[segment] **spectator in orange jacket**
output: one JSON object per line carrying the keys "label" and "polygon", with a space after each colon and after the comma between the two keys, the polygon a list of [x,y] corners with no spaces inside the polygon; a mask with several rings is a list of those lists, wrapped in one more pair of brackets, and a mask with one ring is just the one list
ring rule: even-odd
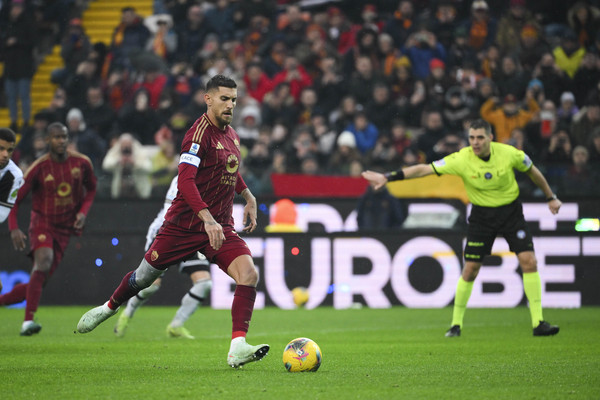
{"label": "spectator in orange jacket", "polygon": [[540,108],[534,97],[532,89],[528,89],[526,93],[527,110],[520,107],[515,96],[511,94],[505,96],[500,107],[500,102],[497,97],[493,97],[487,100],[481,107],[480,112],[482,118],[491,124],[494,128],[496,141],[502,143],[508,142],[511,132],[516,128],[523,128],[536,114]]}

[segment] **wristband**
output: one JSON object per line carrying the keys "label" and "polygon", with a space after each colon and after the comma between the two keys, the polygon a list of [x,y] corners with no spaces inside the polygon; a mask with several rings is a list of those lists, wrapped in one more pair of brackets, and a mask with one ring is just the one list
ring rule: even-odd
{"label": "wristband", "polygon": [[400,170],[384,173],[384,175],[389,182],[394,181],[401,180],[405,179],[405,175],[402,169],[398,169]]}
{"label": "wristband", "polygon": [[555,200],[557,199],[557,195],[555,194],[554,194],[550,197],[546,198],[546,202],[551,202],[549,201]]}

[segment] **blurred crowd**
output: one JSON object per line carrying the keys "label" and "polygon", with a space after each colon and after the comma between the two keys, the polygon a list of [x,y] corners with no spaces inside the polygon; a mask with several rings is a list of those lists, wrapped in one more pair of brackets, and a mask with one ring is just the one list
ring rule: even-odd
{"label": "blurred crowd", "polygon": [[[69,127],[72,147],[90,157],[105,193],[115,198],[162,196],[176,170],[181,139],[193,122],[205,111],[203,85],[214,74],[231,75],[238,83],[237,107],[232,125],[240,135],[243,159],[241,174],[256,195],[272,194],[271,173],[324,174],[358,176],[365,169],[390,170],[417,163],[434,161],[467,145],[468,122],[479,117],[492,123],[496,140],[523,149],[546,175],[554,191],[562,197],[600,196],[600,1],[468,0],[390,1],[154,0],[154,15],[142,18],[133,7],[123,7],[121,22],[115,27],[110,45],[90,42],[80,16],[86,5],[73,0],[37,1],[3,0],[0,12],[0,46],[4,69],[4,99],[12,114],[24,80],[31,80],[35,66],[52,45],[59,43],[65,67],[52,72],[52,81],[58,86],[48,107],[29,118],[26,98],[20,97],[25,126],[12,125],[21,135],[15,158],[24,170],[45,150],[44,127],[57,120]],[[524,195],[537,195],[525,176],[520,183]],[[16,47],[11,39],[28,32],[27,44]],[[22,52],[34,54],[30,59],[14,56]]]}

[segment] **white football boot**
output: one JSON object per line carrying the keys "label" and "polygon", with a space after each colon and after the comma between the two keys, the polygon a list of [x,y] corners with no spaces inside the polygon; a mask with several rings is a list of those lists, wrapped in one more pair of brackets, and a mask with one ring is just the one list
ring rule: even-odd
{"label": "white football boot", "polygon": [[117,310],[113,310],[108,307],[108,301],[106,303],[100,306],[94,308],[85,313],[78,322],[77,329],[78,333],[86,333],[90,332],[94,329],[101,323],[113,315],[117,313],[118,309]]}
{"label": "white football boot", "polygon": [[228,356],[227,362],[231,367],[236,368],[242,367],[246,363],[262,360],[261,359],[266,356],[270,348],[269,344],[263,344],[255,346],[246,343],[245,338],[239,337],[232,340]]}

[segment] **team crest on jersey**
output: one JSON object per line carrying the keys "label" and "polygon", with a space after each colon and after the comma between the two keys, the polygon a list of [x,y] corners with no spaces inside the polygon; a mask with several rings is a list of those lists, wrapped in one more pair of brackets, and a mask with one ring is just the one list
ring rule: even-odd
{"label": "team crest on jersey", "polygon": [[81,175],[81,169],[79,167],[75,167],[71,169],[71,174],[73,178],[79,178]]}
{"label": "team crest on jersey", "polygon": [[442,167],[447,164],[446,163],[444,159],[439,159],[441,160],[437,160],[433,162],[434,166],[438,167]]}
{"label": "team crest on jersey", "polygon": [[151,259],[152,261],[156,261],[159,257],[159,255],[157,251],[152,251],[151,255]]}
{"label": "team crest on jersey", "polygon": [[61,182],[58,187],[57,190],[57,194],[61,197],[65,197],[70,195],[72,191],[71,185],[70,184],[65,182]]}
{"label": "team crest on jersey", "polygon": [[489,172],[486,172],[484,176],[486,180],[488,180],[492,179],[493,175]]}
{"label": "team crest on jersey", "polygon": [[232,154],[228,156],[226,168],[229,173],[236,173],[239,167],[239,161],[236,155]]}
{"label": "team crest on jersey", "polygon": [[190,148],[189,153],[196,155],[198,153],[199,149],[199,144],[197,143],[192,143],[192,144]]}
{"label": "team crest on jersey", "polygon": [[39,236],[38,234],[38,241],[41,242],[45,242],[47,238],[48,237],[44,234],[40,234]]}
{"label": "team crest on jersey", "polygon": [[53,181],[54,179],[54,177],[50,174],[48,174],[44,180],[44,182],[46,182]]}
{"label": "team crest on jersey", "polygon": [[526,236],[526,234],[524,230],[519,230],[517,233],[517,237],[520,239],[524,239]]}

